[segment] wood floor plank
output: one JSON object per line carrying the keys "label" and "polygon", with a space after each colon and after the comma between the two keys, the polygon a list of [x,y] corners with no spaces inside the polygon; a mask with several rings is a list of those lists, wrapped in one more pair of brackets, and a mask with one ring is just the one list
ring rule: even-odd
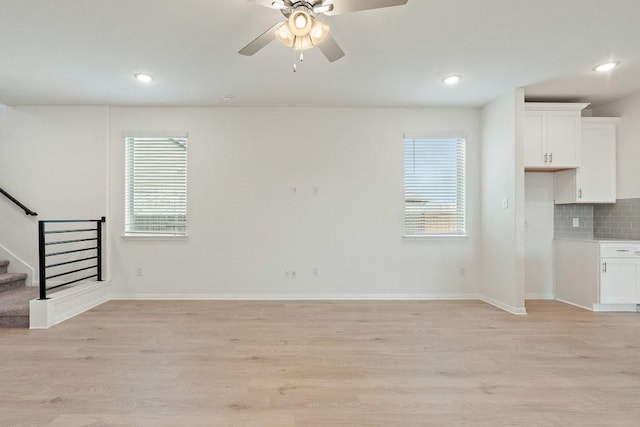
{"label": "wood floor plank", "polygon": [[527,305],[528,316],[513,316],[480,302],[326,301],[311,302],[110,301],[49,330],[0,330],[0,426],[40,425],[45,426],[117,425],[126,426],[362,426],[521,425],[632,426],[640,417],[640,318],[638,314],[597,314],[555,302],[533,302]]}

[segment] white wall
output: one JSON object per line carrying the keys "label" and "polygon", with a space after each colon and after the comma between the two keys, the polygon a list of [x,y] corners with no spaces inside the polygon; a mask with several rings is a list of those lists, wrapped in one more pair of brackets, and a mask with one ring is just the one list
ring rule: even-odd
{"label": "white wall", "polygon": [[7,139],[6,135],[7,129],[6,122],[7,108],[4,104],[0,104],[0,169],[6,161],[7,154],[6,153],[8,148],[7,143]]}
{"label": "white wall", "polygon": [[[109,216],[112,228],[113,293],[137,297],[215,296],[220,297],[337,296],[460,296],[477,294],[475,245],[478,239],[478,179],[479,113],[473,109],[236,109],[189,108],[183,109],[115,108],[111,110],[110,170],[111,188]],[[188,239],[155,241],[123,239],[124,165],[123,133],[188,132],[189,192]],[[403,240],[403,131],[428,135],[461,135],[467,137],[469,162],[469,239],[414,241]],[[283,270],[297,270],[297,280],[284,280]],[[467,278],[459,277],[459,267],[466,268]],[[312,268],[319,268],[320,277],[312,277]],[[311,195],[313,186],[319,187],[319,196]],[[297,196],[290,195],[290,187],[297,187]],[[136,275],[137,267],[143,269],[142,277]]]}
{"label": "white wall", "polygon": [[[171,109],[80,107],[19,107],[2,109],[6,119],[1,154],[0,182],[40,214],[39,219],[108,216],[110,267],[114,293],[124,296],[168,297],[201,295],[222,297],[333,296],[475,296],[478,290],[479,204],[479,111],[475,109],[273,109],[195,108]],[[189,135],[189,238],[185,240],[123,240],[123,133],[129,131],[145,132],[186,131]],[[403,241],[403,132],[466,136],[468,143],[468,239]],[[0,199],[0,243],[36,267],[37,261],[36,221]],[[297,270],[298,280],[284,280],[284,269]],[[312,267],[319,268],[320,277],[311,277]],[[311,195],[312,186],[319,187],[320,196]],[[291,186],[298,187],[298,196],[290,196]],[[466,278],[459,275],[460,266],[466,269]],[[135,275],[139,266],[144,276]]]}
{"label": "white wall", "polygon": [[554,285],[553,281],[554,273],[553,267],[554,263],[553,248],[554,222],[554,174],[550,172],[533,172],[525,174],[525,222],[526,226],[525,233],[526,245],[525,250],[526,254],[525,271],[525,295],[527,299],[554,299]]}
{"label": "white wall", "polygon": [[[486,301],[518,314],[526,313],[524,306],[524,178],[522,146],[522,119],[524,112],[524,97],[521,89],[493,101],[481,110],[482,139],[481,158],[481,226],[482,234],[480,254],[482,270],[482,282],[481,291]],[[506,198],[509,207],[503,208],[503,202]]]}
{"label": "white wall", "polygon": [[37,219],[98,218],[106,214],[107,176],[108,109],[103,107],[7,107],[3,110],[5,127],[0,148],[0,185],[30,208],[38,213],[39,217],[31,217],[5,199],[0,197],[0,244],[6,248],[33,268],[37,267],[38,260],[37,241]]}
{"label": "white wall", "polygon": [[638,164],[640,157],[640,94],[636,94],[598,108],[593,108],[593,115],[601,117],[623,117],[618,126],[617,157],[617,198],[621,199],[636,198],[640,197],[640,168]]}

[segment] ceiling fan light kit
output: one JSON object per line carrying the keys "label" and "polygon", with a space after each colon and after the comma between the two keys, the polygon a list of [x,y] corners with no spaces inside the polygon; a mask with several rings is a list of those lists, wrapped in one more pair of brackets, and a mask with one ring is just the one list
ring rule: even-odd
{"label": "ceiling fan light kit", "polygon": [[[297,52],[317,47],[331,63],[346,55],[331,35],[329,26],[318,20],[316,16],[321,14],[334,15],[358,11],[402,5],[406,4],[408,0],[272,0],[248,0],[280,11],[288,20],[276,24],[239,51],[241,55],[252,56],[276,38],[284,45],[294,50],[294,58]],[[303,58],[302,51],[300,53],[300,62]],[[297,68],[294,62],[294,73]]]}
{"label": "ceiling fan light kit", "polygon": [[309,22],[301,29],[295,25],[291,25],[294,15],[291,15],[290,19],[281,26],[275,33],[278,40],[287,47],[292,47],[298,50],[304,50],[309,49],[323,42],[326,37],[329,33],[329,27],[318,20],[309,16]]}

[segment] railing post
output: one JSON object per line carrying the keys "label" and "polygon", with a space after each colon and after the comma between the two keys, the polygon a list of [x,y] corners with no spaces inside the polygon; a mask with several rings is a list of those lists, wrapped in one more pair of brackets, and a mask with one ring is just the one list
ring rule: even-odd
{"label": "railing post", "polygon": [[102,274],[102,225],[107,219],[103,216],[101,220],[97,221],[97,281],[103,281]]}
{"label": "railing post", "polygon": [[39,251],[39,300],[47,300],[46,291],[46,261],[45,228],[45,221],[38,221],[38,229]]}

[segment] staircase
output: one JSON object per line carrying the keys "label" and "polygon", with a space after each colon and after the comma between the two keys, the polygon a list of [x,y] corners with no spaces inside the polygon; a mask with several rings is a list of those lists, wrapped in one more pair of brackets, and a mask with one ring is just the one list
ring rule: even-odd
{"label": "staircase", "polygon": [[38,287],[25,287],[27,275],[20,273],[8,273],[9,261],[4,260],[0,260],[0,328],[29,328],[29,301],[38,298]]}

